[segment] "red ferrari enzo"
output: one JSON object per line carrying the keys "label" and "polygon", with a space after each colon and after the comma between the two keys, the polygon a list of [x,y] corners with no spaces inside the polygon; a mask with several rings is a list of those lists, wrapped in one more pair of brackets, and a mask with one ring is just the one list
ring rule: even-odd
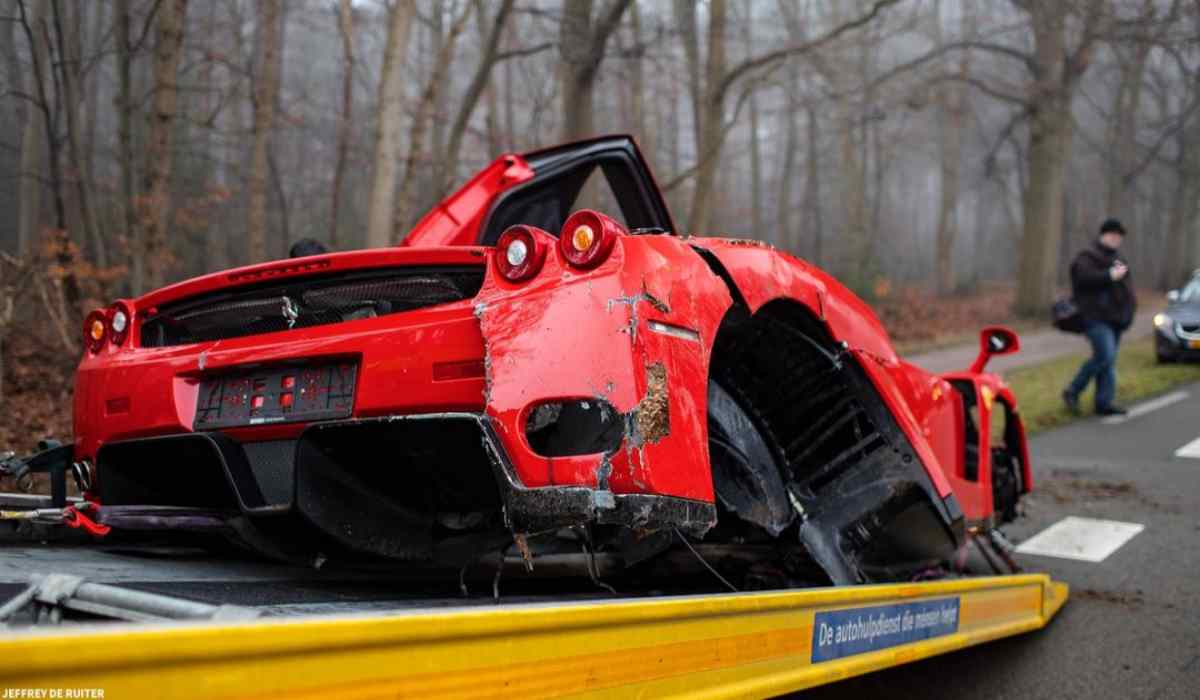
{"label": "red ferrari enzo", "polygon": [[[529,566],[557,551],[599,553],[633,567],[682,542],[740,558],[792,580],[850,583],[902,579],[954,559],[967,536],[1014,517],[1017,499],[1031,487],[1028,453],[1014,398],[997,377],[982,372],[988,355],[1016,350],[1017,336],[1002,328],[984,329],[980,358],[969,371],[937,377],[899,359],[873,311],[833,278],[802,260],[759,242],[679,234],[636,144],[628,137],[608,137],[497,159],[425,216],[399,247],[317,255],[261,264],[190,279],[92,313],[85,322],[86,351],[76,375],[73,458],[95,522],[114,529],[217,531],[268,556],[392,559],[409,566],[463,567],[483,555],[517,551]],[[607,214],[576,207],[597,188],[606,187],[614,204]]]}

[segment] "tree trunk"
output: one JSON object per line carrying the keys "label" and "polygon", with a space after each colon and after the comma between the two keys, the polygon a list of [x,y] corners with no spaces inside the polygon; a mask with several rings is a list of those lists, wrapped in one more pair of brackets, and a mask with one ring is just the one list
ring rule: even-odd
{"label": "tree trunk", "polygon": [[[6,79],[8,87],[30,94],[25,85],[25,72],[17,52],[18,26],[16,22],[8,21],[0,30],[0,52],[3,56]],[[27,121],[29,109],[25,100],[15,99],[7,102],[12,108],[12,116],[16,125],[23,126]]]}
{"label": "tree trunk", "polygon": [[121,234],[131,240],[129,248],[131,267],[131,293],[136,295],[145,290],[145,246],[144,231],[138,222],[135,164],[133,145],[133,99],[131,43],[132,23],[130,0],[117,0],[114,21],[116,25],[118,76],[119,89],[117,102],[118,118],[118,157],[121,187],[121,206],[124,228]]}
{"label": "tree trunk", "polygon": [[711,213],[711,201],[723,135],[723,94],[718,87],[726,73],[726,50],[725,37],[727,13],[725,0],[712,0],[709,9],[708,50],[702,115],[700,121],[701,140],[696,144],[698,167],[688,222],[689,231],[701,233],[707,230]]}
{"label": "tree trunk", "polygon": [[[959,195],[961,166],[961,145],[967,106],[965,86],[943,83],[938,95],[939,100],[938,111],[939,122],[940,188],[940,198],[936,233],[935,274],[938,294],[945,297],[952,294],[956,286],[953,258],[954,243],[958,233],[958,225],[956,213]],[[969,75],[969,52],[963,51],[960,56],[957,73],[960,78],[965,80]],[[936,28],[938,44],[942,44],[942,34],[939,2]],[[970,7],[964,7],[964,12],[971,13]],[[967,30],[967,36],[973,35],[973,31]],[[972,23],[968,16],[967,23],[969,27]]]}
{"label": "tree trunk", "polygon": [[583,81],[578,75],[581,66],[587,59],[589,41],[592,36],[592,0],[563,0],[563,22],[559,30],[559,49],[563,59],[558,69],[563,71],[563,140],[575,140],[592,136],[593,127],[592,112],[592,83]]}
{"label": "tree trunk", "polygon": [[515,83],[513,75],[513,61],[504,61],[504,87],[503,96],[505,148],[509,150],[517,150],[517,145],[515,128]]}
{"label": "tree trunk", "polygon": [[768,236],[764,230],[762,214],[762,172],[759,131],[759,117],[756,96],[750,95],[748,127],[749,126],[751,186],[751,219],[752,237],[760,239]]}
{"label": "tree trunk", "polygon": [[[779,245],[797,255],[802,255],[796,236],[798,227],[794,225],[793,219],[805,217],[796,217],[793,212],[793,201],[796,153],[798,146],[797,112],[796,95],[798,87],[798,66],[794,60],[788,67],[788,79],[784,118],[786,123],[780,175],[778,189],[776,217],[776,238]],[[808,208],[807,200],[804,209]],[[812,187],[809,182],[806,187]]]}
{"label": "tree trunk", "polygon": [[641,10],[634,2],[630,7],[630,33],[633,46],[637,53],[632,62],[630,86],[632,98],[631,112],[634,133],[644,157],[653,165],[655,148],[654,131],[649,125],[646,113],[646,97],[643,41],[641,22]]}
{"label": "tree trunk", "polygon": [[[41,217],[44,163],[46,148],[42,110],[27,105],[25,116],[21,153],[20,206],[18,226],[17,251],[21,257],[30,252],[41,233]],[[32,31],[33,43],[30,51],[37,54],[36,60],[44,66],[48,64],[47,48],[40,32]],[[45,14],[48,0],[35,0],[31,3],[30,26],[39,27]],[[32,84],[38,74],[35,70],[29,77],[31,87],[26,91],[33,96],[39,94],[40,88]]]}
{"label": "tree trunk", "polygon": [[[62,0],[52,0],[55,34],[59,50],[58,69],[63,89],[64,109],[66,116],[68,153],[79,206],[79,218],[83,229],[84,239],[90,243],[96,263],[102,268],[108,268],[107,250],[93,209],[90,182],[87,176],[88,168],[83,150],[79,111],[83,102],[80,87],[82,77],[80,31],[81,16],[84,6],[77,6],[65,23],[61,4]],[[74,26],[64,26],[70,21]]]}
{"label": "tree trunk", "polygon": [[331,211],[330,246],[336,250],[342,244],[339,221],[342,192],[348,156],[353,115],[353,83],[355,59],[353,37],[353,10],[351,0],[339,0],[339,31],[342,43],[343,63],[341,106],[338,125],[338,142],[333,185]]}
{"label": "tree trunk", "polygon": [[1023,195],[1023,228],[1019,251],[1016,311],[1023,315],[1041,315],[1052,298],[1062,230],[1065,175],[1072,139],[1071,100],[1078,75],[1069,74],[1064,57],[1066,53],[1066,16],[1068,8],[1057,3],[1032,5],[1031,19],[1035,43],[1035,60],[1039,69],[1032,82],[1029,103],[1033,110],[1029,121],[1028,182]]}
{"label": "tree trunk", "polygon": [[561,95],[563,120],[562,141],[572,141],[591,136],[593,131],[593,96],[591,80],[580,74],[587,60],[590,47],[591,31],[592,0],[564,0],[560,30],[560,48],[562,79],[562,90]]}
{"label": "tree trunk", "polygon": [[[457,166],[464,136],[472,115],[484,90],[490,88],[490,77],[497,58],[500,39],[503,34],[514,5],[514,0],[503,0],[483,39],[480,58],[471,82],[460,102],[460,106],[449,134],[444,159],[446,176],[441,183],[440,194],[444,194],[452,184],[451,180],[457,176]],[[495,108],[493,91],[488,126],[489,144],[493,152],[489,155],[495,155],[498,148],[495,132]],[[476,10],[481,25],[486,22],[485,4],[481,0],[476,3]]]}
{"label": "tree trunk", "polygon": [[812,225],[813,251],[812,262],[818,266],[824,266],[823,233],[823,209],[820,185],[821,179],[820,150],[820,133],[818,117],[815,106],[810,105],[807,110],[808,151],[807,158],[808,172],[806,180],[806,188],[804,213],[811,218]]}
{"label": "tree trunk", "polygon": [[[200,84],[205,87],[198,101],[204,120],[198,125],[202,132],[200,140],[202,153],[209,154],[215,151],[214,135],[215,121],[219,113],[221,97],[213,82],[216,61],[206,59],[201,66],[199,77]],[[204,256],[199,266],[200,272],[210,272],[228,268],[228,239],[227,228],[221,222],[209,220],[205,226]],[[220,170],[220,157],[213,157],[201,166],[205,187],[208,192],[218,191],[223,185],[224,175]],[[209,50],[218,50],[218,41],[221,36],[217,17],[218,5],[209,4],[203,27]]]}
{"label": "tree trunk", "polygon": [[[48,79],[53,79],[56,97],[62,94],[55,69],[51,64],[48,43],[49,31],[46,18],[46,6],[43,1],[35,9],[36,16],[31,23],[25,4],[22,0],[18,3],[19,19],[29,45],[36,110],[43,129],[43,142],[47,148],[47,161],[49,169],[49,185],[52,197],[54,217],[54,231],[46,242],[52,246],[54,259],[62,270],[63,307],[76,307],[81,295],[74,267],[76,260],[73,246],[67,229],[67,225],[59,145],[55,133],[57,119],[46,90]],[[60,96],[55,103],[55,109],[62,109],[62,101]],[[66,345],[70,345],[69,339],[65,339]]]}
{"label": "tree trunk", "polygon": [[253,151],[248,182],[247,223],[246,231],[248,262],[255,263],[267,260],[266,206],[269,171],[269,151],[274,128],[275,114],[279,88],[279,64],[277,57],[280,51],[281,31],[280,0],[258,0],[257,19],[262,48],[254,83]]}
{"label": "tree trunk", "polygon": [[[134,255],[145,255],[148,265],[147,281],[150,287],[156,288],[164,285],[170,254],[168,236],[170,208],[170,179],[172,160],[172,128],[176,115],[178,92],[177,73],[182,51],[183,31],[187,0],[164,0],[157,13],[157,36],[154,55],[154,94],[149,126],[149,140],[145,173],[145,214],[141,218],[139,230],[147,229],[144,240],[145,246],[135,246]],[[138,289],[134,292],[139,294],[144,290]]]}
{"label": "tree trunk", "polygon": [[[485,128],[488,155],[493,156],[503,151],[503,138],[500,121],[500,109],[496,81],[492,80],[493,69],[489,68],[483,91],[483,99],[486,105]],[[491,29],[495,24],[489,17],[484,0],[476,0],[476,18],[480,44],[485,54],[489,45]],[[442,195],[458,180],[457,172],[454,168],[450,168],[447,173]],[[505,25],[507,25],[507,18],[511,13],[511,9],[505,12]],[[499,49],[500,30],[496,39],[496,48]],[[454,164],[447,162],[448,166],[452,165],[457,166],[457,157]],[[459,105],[461,111],[465,105]]]}
{"label": "tree trunk", "polygon": [[397,198],[397,207],[394,220],[393,242],[398,243],[403,239],[412,223],[414,204],[414,193],[419,169],[423,167],[421,160],[425,153],[426,134],[430,124],[436,117],[435,111],[442,88],[447,81],[447,74],[452,60],[457,39],[463,30],[470,14],[471,5],[464,5],[463,13],[455,22],[447,36],[441,38],[433,69],[424,89],[411,126],[402,180]]}
{"label": "tree trunk", "polygon": [[1128,218],[1135,203],[1131,181],[1125,181],[1136,161],[1138,114],[1141,104],[1145,70],[1151,50],[1156,44],[1144,29],[1154,21],[1156,9],[1153,0],[1145,0],[1139,18],[1140,24],[1128,53],[1119,45],[1113,47],[1113,53],[1120,65],[1118,86],[1109,125],[1107,152],[1109,162],[1106,171],[1106,215]]}
{"label": "tree trunk", "polygon": [[[674,19],[680,33],[680,40],[683,45],[688,75],[688,85],[691,107],[693,134],[693,144],[698,146],[703,141],[702,126],[703,112],[703,87],[701,79],[701,62],[699,46],[699,34],[696,15],[696,3],[692,0],[674,0]],[[697,152],[696,159],[701,157]]]}
{"label": "tree trunk", "polygon": [[562,132],[564,141],[574,141],[592,136],[594,132],[594,84],[607,42],[619,23],[620,19],[632,0],[611,0],[594,24],[592,18],[593,0],[563,0],[562,19],[560,27],[560,50],[562,83],[561,100],[563,120]]}
{"label": "tree trunk", "polygon": [[403,116],[403,77],[402,65],[406,57],[410,26],[415,9],[413,0],[397,0],[391,11],[388,35],[380,81],[378,111],[378,133],[374,157],[374,174],[368,216],[367,247],[385,247],[391,243],[398,152]]}
{"label": "tree trunk", "polygon": [[[85,175],[90,187],[95,187],[95,155],[96,135],[99,112],[99,91],[102,81],[95,71],[90,79],[84,82],[85,94],[84,98],[85,126],[83,137],[84,161],[87,169]],[[106,5],[102,3],[91,3],[93,13],[88,38],[88,46],[93,55],[98,55],[104,50],[105,34]]]}
{"label": "tree trunk", "polygon": [[[429,150],[432,157],[426,161],[426,166],[431,177],[423,178],[424,185],[424,197],[431,200],[434,193],[440,192],[442,183],[445,179],[445,165],[442,156],[446,143],[446,123],[448,108],[446,102],[446,90],[439,85],[434,91],[433,102],[430,109],[429,127],[430,146]],[[435,0],[434,5],[433,40],[432,55],[440,57],[444,52],[445,46],[451,46],[448,61],[452,61],[454,56],[453,48],[457,37],[447,37],[444,32],[446,0]],[[471,3],[464,3],[463,18],[470,14],[470,10],[465,9]]]}

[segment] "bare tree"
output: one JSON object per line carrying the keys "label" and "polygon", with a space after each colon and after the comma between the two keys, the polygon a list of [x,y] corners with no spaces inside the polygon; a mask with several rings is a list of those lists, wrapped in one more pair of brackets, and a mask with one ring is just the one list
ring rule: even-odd
{"label": "bare tree", "polygon": [[701,101],[703,111],[696,116],[700,119],[699,140],[696,144],[697,156],[703,161],[698,171],[690,209],[687,221],[689,229],[696,232],[706,232],[711,211],[712,193],[720,147],[724,137],[723,123],[724,117],[724,91],[720,85],[726,71],[726,55],[725,36],[727,16],[725,0],[712,0],[709,9],[709,20],[707,40],[707,57],[705,75],[705,87]]}
{"label": "bare tree", "polygon": [[[442,38],[433,68],[424,88],[411,124],[408,142],[408,153],[404,164],[403,175],[397,197],[397,209],[394,216],[393,242],[399,242],[407,232],[407,227],[411,224],[415,184],[420,165],[419,160],[424,155],[426,136],[451,64],[457,39],[463,30],[470,15],[472,5],[464,3],[463,10],[450,29],[448,36]],[[438,179],[436,171],[434,177]]]}
{"label": "bare tree", "polygon": [[[748,120],[749,138],[750,180],[751,185],[750,199],[751,228],[755,237],[774,238],[763,229],[762,204],[763,179],[762,172],[762,156],[760,146],[760,125],[757,92],[752,92],[749,97],[749,116]],[[748,49],[754,46],[753,23],[754,17],[753,12],[754,6],[752,1],[748,0],[745,6],[744,33],[743,39]],[[792,124],[794,136],[794,119]]]}
{"label": "bare tree", "polygon": [[68,233],[60,156],[61,148],[57,137],[58,115],[61,99],[52,106],[47,87],[48,81],[54,80],[54,95],[62,95],[57,79],[57,73],[49,64],[48,38],[50,33],[47,21],[45,4],[40,5],[38,14],[31,18],[24,0],[18,0],[18,19],[30,49],[34,93],[26,96],[36,111],[43,130],[43,142],[46,146],[49,177],[48,186],[51,192],[54,216],[54,230],[47,243],[52,247],[54,260],[61,272],[56,282],[56,291],[63,293],[62,307],[74,306],[80,300],[80,291],[74,269],[76,260],[73,246]]}
{"label": "bare tree", "polygon": [[279,89],[279,61],[282,25],[279,0],[258,0],[258,19],[262,48],[254,86],[253,152],[248,183],[247,240],[248,260],[253,263],[267,260],[266,227],[266,204],[270,146],[273,133]]}
{"label": "bare tree", "polygon": [[[958,58],[957,73],[959,83],[948,81],[940,85],[937,94],[938,124],[941,137],[938,142],[940,169],[939,187],[940,191],[935,249],[935,272],[938,293],[944,296],[952,294],[955,289],[953,251],[958,230],[957,211],[960,186],[962,141],[967,107],[966,81],[970,72],[970,52],[962,52]],[[944,46],[940,0],[935,6],[934,26],[938,47]],[[973,11],[969,3],[962,3],[968,37],[973,34]]]}
{"label": "bare tree", "polygon": [[[459,101],[459,107],[450,130],[444,156],[446,177],[440,185],[440,189],[443,194],[451,185],[450,179],[454,176],[468,124],[482,94],[489,84],[491,74],[498,57],[500,40],[513,9],[516,0],[502,0],[484,37],[478,63],[470,84],[466,92]],[[481,23],[485,22],[485,4],[480,0],[476,5],[476,11]],[[489,115],[489,141],[495,140],[491,134],[494,127],[495,115]]]}
{"label": "bare tree", "polygon": [[411,21],[415,11],[413,0],[399,0],[392,6],[379,90],[378,129],[374,160],[374,176],[368,214],[367,247],[384,247],[391,243],[398,152],[400,136],[403,126],[403,103],[402,64],[406,54]]}
{"label": "bare tree", "polygon": [[[708,53],[704,88],[693,120],[697,122],[695,185],[687,226],[694,231],[702,231],[707,227],[711,208],[711,196],[715,172],[724,140],[730,125],[725,123],[725,108],[728,95],[737,84],[747,78],[776,67],[789,56],[809,53],[837,39],[847,33],[869,24],[882,12],[900,0],[877,0],[859,16],[844,22],[835,21],[834,27],[819,36],[747,58],[726,70],[724,39],[725,33],[725,0],[718,0],[709,6]],[[683,29],[685,48],[689,43],[686,17]],[[748,98],[753,86],[742,92]],[[695,53],[688,49],[690,61]]]}
{"label": "bare tree", "polygon": [[134,242],[131,251],[131,286],[134,294],[144,289],[145,277],[144,238],[139,225],[136,204],[136,175],[134,171],[133,122],[132,38],[132,12],[129,0],[117,0],[114,19],[117,48],[116,56],[118,67],[119,90],[116,105],[118,116],[118,147],[117,160],[120,171],[120,209],[122,213],[123,236],[133,236]]}
{"label": "bare tree", "polygon": [[[46,153],[46,128],[43,121],[45,117],[38,97],[45,89],[32,82],[38,79],[39,71],[34,70],[30,76],[29,87],[21,89],[32,98],[27,103],[20,164],[21,172],[20,200],[21,204],[18,226],[18,255],[25,255],[40,234],[43,182],[43,164]],[[30,31],[28,35],[31,42],[30,50],[31,62],[36,66],[49,64],[48,53],[44,36],[40,32]],[[48,5],[48,0],[33,0],[26,26],[40,27]],[[18,78],[18,73],[13,73],[13,79]]]}
{"label": "bare tree", "polygon": [[1072,4],[1049,0],[1012,0],[1029,16],[1034,38],[1034,51],[1024,59],[1031,73],[1026,100],[1029,117],[1028,182],[1023,199],[1023,229],[1019,249],[1016,309],[1020,314],[1042,315],[1052,296],[1059,257],[1059,243],[1062,235],[1063,205],[1066,165],[1070,156],[1073,132],[1072,101],[1080,80],[1089,66],[1105,8],[1104,0],[1087,0],[1078,39],[1072,46],[1067,27],[1074,15]]}
{"label": "bare tree", "polygon": [[[90,242],[97,265],[108,267],[108,252],[93,208],[91,182],[87,175],[89,169],[84,151],[79,112],[83,102],[80,84],[83,76],[79,26],[82,21],[80,15],[85,8],[77,5],[69,17],[65,18],[61,0],[52,0],[54,28],[58,56],[57,69],[62,87],[67,127],[67,149],[79,207],[79,218],[84,231],[84,237]],[[67,22],[74,26],[64,28]]]}
{"label": "bare tree", "polygon": [[561,62],[562,88],[561,99],[563,119],[562,134],[563,140],[576,140],[592,136],[594,132],[594,85],[600,65],[604,57],[606,45],[632,0],[610,0],[597,19],[593,20],[593,0],[563,0],[559,48]]}
{"label": "bare tree", "polygon": [[351,126],[353,118],[353,85],[355,60],[353,10],[351,0],[340,0],[338,17],[339,21],[339,31],[342,47],[343,68],[341,98],[341,109],[339,114],[337,152],[332,189],[330,240],[331,247],[337,250],[341,241],[339,217],[341,213],[341,202],[351,136]]}
{"label": "bare tree", "polygon": [[181,54],[187,0],[164,0],[157,14],[154,56],[154,90],[149,121],[149,142],[147,146],[143,198],[133,253],[134,267],[133,286],[135,294],[144,291],[144,284],[159,288],[165,281],[169,254],[168,226],[170,214],[170,180],[172,161],[172,129],[176,116],[178,93],[177,77]]}

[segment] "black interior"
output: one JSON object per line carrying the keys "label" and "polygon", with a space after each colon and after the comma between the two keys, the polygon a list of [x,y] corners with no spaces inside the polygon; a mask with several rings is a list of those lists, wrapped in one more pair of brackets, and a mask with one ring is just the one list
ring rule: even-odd
{"label": "black interior", "polygon": [[630,229],[657,229],[667,232],[674,230],[669,214],[644,162],[631,141],[624,136],[572,144],[524,155],[536,174],[534,179],[500,197],[494,205],[482,230],[481,245],[494,245],[502,232],[511,226],[519,224],[537,226],[557,236],[566,219],[576,206],[581,190],[598,166],[621,209],[621,215]]}

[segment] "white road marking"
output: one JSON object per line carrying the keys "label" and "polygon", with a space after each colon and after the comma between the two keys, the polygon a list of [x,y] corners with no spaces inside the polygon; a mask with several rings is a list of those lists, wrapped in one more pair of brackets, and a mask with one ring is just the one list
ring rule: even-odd
{"label": "white road marking", "polygon": [[1175,457],[1185,458],[1200,459],[1200,438],[1197,438],[1176,450],[1174,454]]}
{"label": "white road marking", "polygon": [[1141,524],[1070,516],[1063,519],[1022,543],[1015,550],[1020,553],[1046,556],[1092,562],[1101,562],[1143,530],[1145,526]]}
{"label": "white road marking", "polygon": [[1185,391],[1175,391],[1144,402],[1131,407],[1126,415],[1120,416],[1111,416],[1103,418],[1101,422],[1105,424],[1119,424],[1184,400],[1191,396]]}

